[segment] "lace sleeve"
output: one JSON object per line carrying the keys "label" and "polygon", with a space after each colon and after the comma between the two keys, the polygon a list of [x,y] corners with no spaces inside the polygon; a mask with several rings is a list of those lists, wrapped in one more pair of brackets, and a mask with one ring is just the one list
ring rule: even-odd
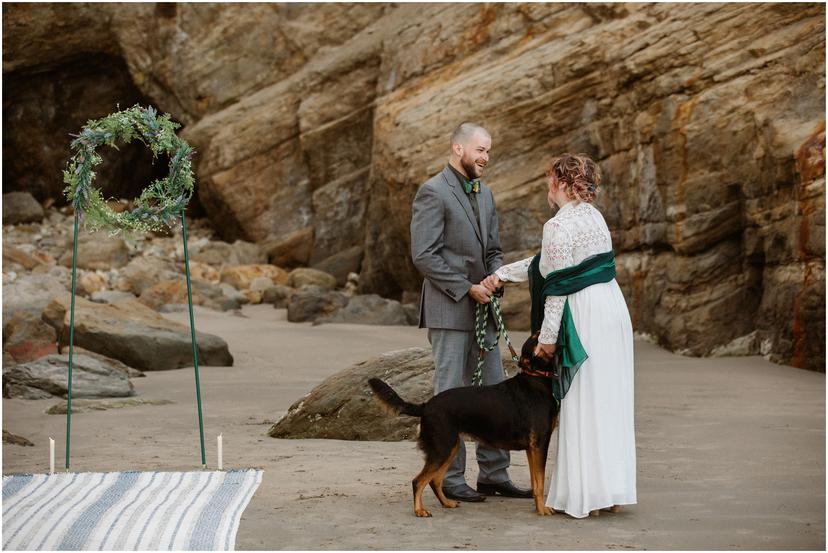
{"label": "lace sleeve", "polygon": [[[568,233],[561,225],[551,222],[544,227],[544,232],[541,264],[542,270],[546,275],[550,272],[562,269],[572,265],[572,243]],[[547,296],[545,300],[544,317],[539,337],[539,342],[545,344],[556,344],[566,296]]]}
{"label": "lace sleeve", "polygon": [[533,258],[533,256],[525,259],[506,265],[500,267],[495,273],[500,280],[511,282],[523,282],[528,280],[528,270]]}

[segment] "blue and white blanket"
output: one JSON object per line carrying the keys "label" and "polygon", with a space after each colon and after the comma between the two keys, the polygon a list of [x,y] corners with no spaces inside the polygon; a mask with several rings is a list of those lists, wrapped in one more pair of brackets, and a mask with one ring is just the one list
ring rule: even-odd
{"label": "blue and white blanket", "polygon": [[261,482],[262,470],[238,470],[240,471],[72,473],[45,475],[19,475],[3,477],[2,529],[3,550],[233,550],[241,515]]}

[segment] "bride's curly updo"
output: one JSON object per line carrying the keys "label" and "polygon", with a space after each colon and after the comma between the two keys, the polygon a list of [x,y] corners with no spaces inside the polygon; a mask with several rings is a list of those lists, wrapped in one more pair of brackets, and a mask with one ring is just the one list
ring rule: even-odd
{"label": "bride's curly updo", "polygon": [[546,173],[548,177],[554,174],[559,182],[564,184],[566,191],[571,198],[585,202],[594,203],[601,181],[601,174],[600,167],[585,154],[578,154],[564,153],[551,161]]}

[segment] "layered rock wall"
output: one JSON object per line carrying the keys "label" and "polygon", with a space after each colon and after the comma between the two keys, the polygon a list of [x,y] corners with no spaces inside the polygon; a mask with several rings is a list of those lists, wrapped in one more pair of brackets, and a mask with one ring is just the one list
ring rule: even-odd
{"label": "layered rock wall", "polygon": [[[450,131],[462,120],[478,121],[493,133],[493,160],[485,178],[495,192],[504,249],[509,260],[539,247],[542,223],[551,215],[545,201],[543,172],[550,156],[565,151],[587,152],[601,164],[605,185],[598,203],[612,231],[619,262],[619,277],[636,327],[669,348],[697,355],[761,353],[783,363],[824,370],[825,316],[824,238],[825,12],[821,4],[355,4],[302,5],[212,4],[71,5],[30,8],[4,4],[4,78],[25,97],[37,97],[38,88],[23,81],[38,73],[61,81],[72,61],[101,55],[121,59],[140,95],[185,124],[183,134],[198,150],[199,199],[226,240],[242,239],[265,243],[273,261],[287,266],[344,264],[361,272],[362,289],[392,297],[419,290],[420,277],[408,259],[410,204],[418,186],[445,163]],[[4,179],[4,192],[29,186],[13,173]],[[511,313],[526,311],[518,291]],[[4,96],[4,112],[21,107]],[[15,155],[35,146],[22,142]],[[101,116],[113,110],[101,101]]]}

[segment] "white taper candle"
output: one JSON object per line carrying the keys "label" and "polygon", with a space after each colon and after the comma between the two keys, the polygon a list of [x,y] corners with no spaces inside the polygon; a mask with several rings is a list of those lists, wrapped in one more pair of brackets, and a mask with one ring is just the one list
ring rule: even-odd
{"label": "white taper candle", "polygon": [[49,440],[50,448],[50,474],[54,474],[55,462],[55,441],[50,436]]}
{"label": "white taper candle", "polygon": [[222,449],[223,445],[223,438],[221,433],[217,439],[217,444],[218,466],[218,470],[223,470],[223,453]]}

